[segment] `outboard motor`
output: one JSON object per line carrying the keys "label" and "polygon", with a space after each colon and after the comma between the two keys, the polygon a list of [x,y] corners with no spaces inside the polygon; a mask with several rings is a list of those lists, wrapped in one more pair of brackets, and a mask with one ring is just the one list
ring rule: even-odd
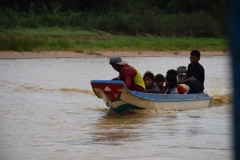
{"label": "outboard motor", "polygon": [[180,66],[177,68],[178,76],[178,81],[182,81],[181,80],[184,76],[186,74],[187,70],[185,66]]}

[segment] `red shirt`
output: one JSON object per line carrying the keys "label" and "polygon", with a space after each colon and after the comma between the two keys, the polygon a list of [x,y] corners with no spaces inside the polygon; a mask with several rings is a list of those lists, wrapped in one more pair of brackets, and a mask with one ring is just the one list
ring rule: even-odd
{"label": "red shirt", "polygon": [[137,73],[137,72],[134,68],[127,64],[125,64],[120,72],[120,80],[124,81],[125,84],[129,90],[137,91],[141,92],[145,92],[144,88],[134,83],[134,80],[133,80]]}

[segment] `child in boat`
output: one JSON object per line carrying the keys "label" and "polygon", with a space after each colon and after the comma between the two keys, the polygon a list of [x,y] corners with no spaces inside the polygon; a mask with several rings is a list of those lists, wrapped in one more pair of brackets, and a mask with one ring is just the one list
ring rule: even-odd
{"label": "child in boat", "polygon": [[[187,94],[189,91],[189,86],[185,84],[177,84],[177,89],[179,94]],[[172,69],[171,69],[167,71],[167,75],[171,75],[170,74],[177,76],[176,77],[178,76],[178,72],[176,70]]]}
{"label": "child in boat", "polygon": [[177,83],[182,84],[187,84],[190,88],[190,93],[203,93],[204,89],[205,73],[204,67],[199,63],[201,53],[197,50],[192,50],[190,54],[190,62],[191,62],[188,66],[187,72],[186,73],[182,79]]}
{"label": "child in boat", "polygon": [[158,85],[159,92],[157,93],[161,93],[164,94],[166,90],[166,87],[164,85],[165,79],[163,75],[161,74],[157,74],[155,77],[155,83],[157,87]]}
{"label": "child in boat", "polygon": [[175,75],[171,74],[170,74],[166,76],[166,80],[165,84],[167,88],[165,92],[165,94],[178,94],[177,85],[177,79]]}
{"label": "child in boat", "polygon": [[154,74],[152,72],[148,71],[146,71],[143,77],[143,78],[145,85],[146,89],[146,93],[159,93],[158,87],[154,84]]}

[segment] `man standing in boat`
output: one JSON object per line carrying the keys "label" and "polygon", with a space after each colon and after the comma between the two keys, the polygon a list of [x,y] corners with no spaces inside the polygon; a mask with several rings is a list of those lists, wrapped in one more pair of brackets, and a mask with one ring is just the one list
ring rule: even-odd
{"label": "man standing in boat", "polygon": [[199,63],[200,57],[200,52],[197,50],[192,50],[190,54],[190,62],[191,62],[188,66],[187,72],[184,76],[182,80],[178,82],[179,84],[184,83],[186,83],[190,88],[190,93],[203,93],[204,88],[205,72],[203,66]]}
{"label": "man standing in boat", "polygon": [[119,72],[119,77],[112,79],[115,80],[122,80],[125,84],[129,90],[137,91],[141,92],[145,92],[145,86],[142,75],[141,75],[139,71],[133,67],[129,65],[124,61],[122,61],[121,57],[117,55],[112,55],[114,56],[110,57],[109,62],[115,70]]}

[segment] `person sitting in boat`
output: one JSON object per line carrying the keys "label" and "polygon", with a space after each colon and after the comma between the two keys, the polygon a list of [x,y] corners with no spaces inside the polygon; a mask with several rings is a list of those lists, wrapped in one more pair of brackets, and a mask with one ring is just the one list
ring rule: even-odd
{"label": "person sitting in boat", "polygon": [[143,78],[145,85],[147,94],[148,93],[159,93],[160,91],[158,87],[158,85],[157,87],[154,83],[154,74],[152,72],[148,71],[146,71],[143,77]]}
{"label": "person sitting in boat", "polygon": [[165,78],[162,74],[159,74],[155,75],[155,84],[158,86],[159,92],[156,93],[160,93],[164,94],[166,90],[166,87],[164,86]]}
{"label": "person sitting in boat", "polygon": [[[177,89],[179,94],[187,94],[189,90],[189,86],[185,84],[177,84]],[[178,76],[178,72],[176,70],[172,69],[171,69],[167,71],[167,75],[171,75],[170,74],[177,76],[176,77]]]}
{"label": "person sitting in boat", "polygon": [[167,88],[164,94],[178,94],[177,85],[177,79],[175,75],[171,74],[170,74],[166,76],[166,79],[165,84]]}
{"label": "person sitting in boat", "polygon": [[199,63],[200,57],[200,52],[198,50],[194,50],[190,52],[190,62],[191,62],[188,66],[187,72],[184,76],[182,80],[177,83],[182,84],[187,84],[190,88],[190,93],[203,93],[204,88],[205,72],[204,67]]}
{"label": "person sitting in boat", "polygon": [[115,80],[121,80],[125,83],[126,87],[130,90],[142,92],[145,92],[145,85],[142,76],[138,70],[133,67],[129,65],[124,61],[122,61],[121,57],[117,55],[114,55],[110,57],[109,62],[112,67],[118,72],[119,72],[119,77],[117,78],[112,79]]}

